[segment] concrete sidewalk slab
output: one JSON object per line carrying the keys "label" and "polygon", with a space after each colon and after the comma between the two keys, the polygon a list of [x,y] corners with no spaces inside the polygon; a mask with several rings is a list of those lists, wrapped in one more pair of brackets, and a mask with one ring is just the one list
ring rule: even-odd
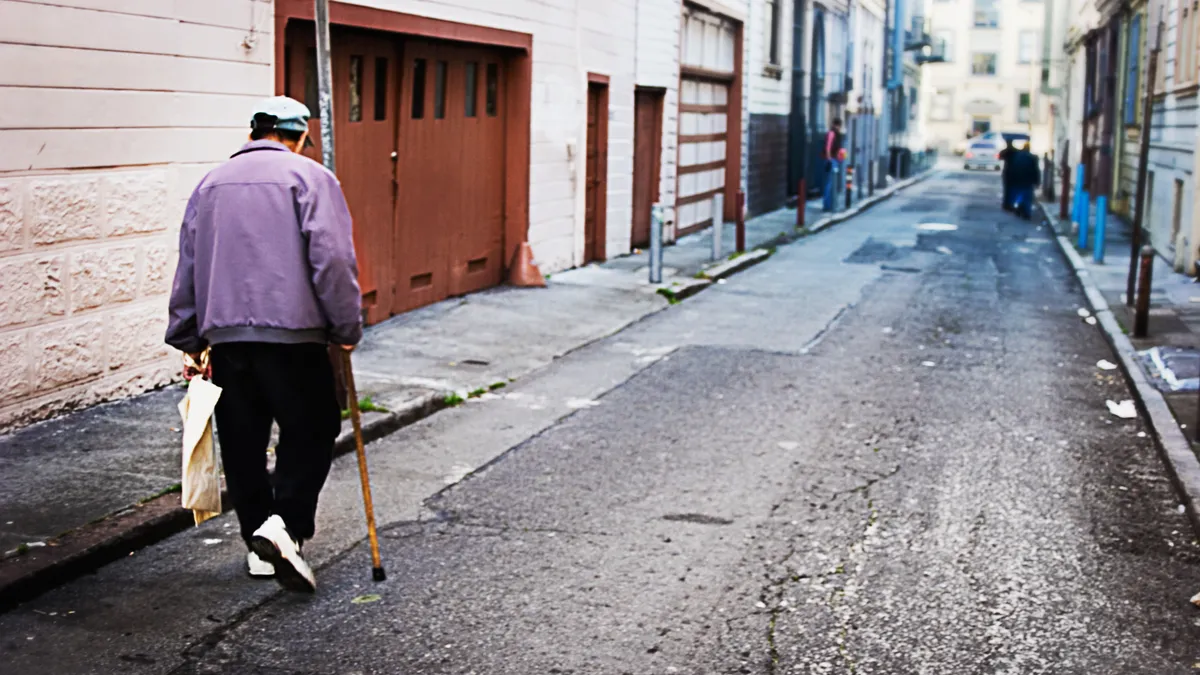
{"label": "concrete sidewalk slab", "polygon": [[[711,279],[694,277],[709,267],[716,278],[733,274],[767,257],[770,253],[753,251],[732,260],[711,261],[711,234],[702,231],[664,249],[663,284],[649,285],[645,253],[552,275],[546,289],[498,288],[422,308],[370,328],[355,355],[355,372],[360,396],[368,396],[388,412],[366,414],[363,431],[370,442],[444,408],[451,392],[468,399],[470,392],[503,386],[670,305],[663,294],[678,301],[711,285]],[[191,515],[179,508],[177,489],[179,470],[179,424],[176,406],[184,391],[177,386],[60,417],[0,437],[0,468],[7,479],[0,499],[0,575],[0,606],[25,598],[191,525]],[[746,221],[746,241],[749,249],[795,239],[795,209],[785,209]],[[918,180],[925,175],[897,183],[846,211],[814,220],[809,202],[810,229],[822,229],[856,214]],[[348,421],[338,442],[339,454],[353,450]],[[734,227],[722,228],[728,251],[733,248]]]}

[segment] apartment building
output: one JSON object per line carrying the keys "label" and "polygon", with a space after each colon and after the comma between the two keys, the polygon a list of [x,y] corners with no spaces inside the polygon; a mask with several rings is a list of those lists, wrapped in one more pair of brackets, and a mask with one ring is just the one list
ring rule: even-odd
{"label": "apartment building", "polygon": [[1042,45],[1045,21],[1043,0],[925,0],[925,9],[933,36],[945,43],[945,61],[926,66],[924,85],[925,129],[929,142],[943,152],[960,151],[966,139],[988,131],[1018,131],[1031,134],[1034,152],[1048,152],[1051,142],[1050,134],[1040,125],[1050,114],[1049,101],[1041,90]]}

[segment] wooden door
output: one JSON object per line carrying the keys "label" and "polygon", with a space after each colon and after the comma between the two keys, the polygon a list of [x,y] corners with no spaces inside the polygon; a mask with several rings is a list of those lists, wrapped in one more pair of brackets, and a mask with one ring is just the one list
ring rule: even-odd
{"label": "wooden door", "polygon": [[[332,35],[332,53],[336,150],[336,170],[354,222],[354,239],[359,268],[359,280],[368,321],[374,323],[390,317],[394,276],[394,242],[395,182],[393,153],[396,143],[396,117],[397,43],[391,38],[367,32],[335,30]],[[310,136],[315,144],[304,153],[315,161],[321,162],[320,124],[317,85],[315,41],[311,24],[290,25],[285,65],[288,95],[306,102],[313,116],[310,122]]]}
{"label": "wooden door", "polygon": [[608,87],[604,83],[590,82],[588,88],[585,211],[584,252],[582,264],[605,259],[606,202]]}
{"label": "wooden door", "polygon": [[496,51],[412,40],[404,46],[404,72],[400,108],[397,213],[396,217],[397,289],[393,306],[396,313],[498,284],[503,278],[504,186],[504,73],[502,57]]}
{"label": "wooden door", "polygon": [[656,90],[639,90],[635,94],[634,166],[633,177],[633,207],[631,237],[631,247],[646,247],[650,240],[650,223],[652,207],[659,197],[660,191],[661,145],[662,117],[664,92]]}

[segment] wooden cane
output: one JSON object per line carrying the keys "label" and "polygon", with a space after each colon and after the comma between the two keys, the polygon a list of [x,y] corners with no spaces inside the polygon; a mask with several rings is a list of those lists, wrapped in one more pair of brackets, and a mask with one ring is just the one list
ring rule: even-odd
{"label": "wooden cane", "polygon": [[377,582],[386,580],[386,576],[381,560],[377,533],[361,424],[361,416],[353,373],[350,351],[342,349],[342,363],[349,407],[355,438],[357,456],[373,566],[372,577]]}

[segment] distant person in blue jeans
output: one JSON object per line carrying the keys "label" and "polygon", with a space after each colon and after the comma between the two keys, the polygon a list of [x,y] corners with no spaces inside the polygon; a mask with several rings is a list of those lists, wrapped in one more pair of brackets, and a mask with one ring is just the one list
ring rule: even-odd
{"label": "distant person in blue jeans", "polygon": [[841,118],[835,118],[832,122],[832,128],[827,131],[822,151],[822,157],[825,161],[826,174],[823,197],[823,206],[825,211],[834,211],[841,161],[844,157],[842,126]]}
{"label": "distant person in blue jeans", "polygon": [[1022,218],[1031,219],[1036,186],[1040,183],[1041,175],[1038,158],[1030,152],[1030,147],[1027,142],[1020,150],[1014,150],[1009,159],[1011,164],[1010,177],[1010,189],[1015,210]]}

